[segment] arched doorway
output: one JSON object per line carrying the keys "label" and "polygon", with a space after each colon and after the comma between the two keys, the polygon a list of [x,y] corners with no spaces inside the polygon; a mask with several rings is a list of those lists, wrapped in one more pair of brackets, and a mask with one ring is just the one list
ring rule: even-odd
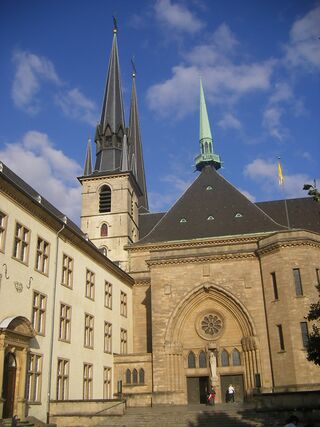
{"label": "arched doorway", "polygon": [[[254,385],[254,375],[260,372],[260,358],[257,343],[255,326],[247,310],[237,297],[229,291],[211,283],[204,283],[191,291],[176,307],[171,316],[168,323],[165,338],[168,369],[172,369],[180,379],[181,388],[189,403],[202,402],[205,392],[210,384],[216,391],[216,402],[225,402],[225,388],[231,384],[235,386],[237,400],[241,401],[252,392]],[[206,364],[200,362],[200,354],[205,355]],[[195,363],[189,364],[190,354],[194,356]],[[177,363],[173,359],[178,357],[179,371],[176,367]],[[177,348],[173,355],[172,348],[173,344]],[[181,350],[177,350],[179,346]]]}
{"label": "arched doorway", "polygon": [[13,353],[10,352],[6,354],[4,365],[3,393],[4,404],[3,411],[3,418],[9,418],[13,416],[14,408],[15,389],[16,383],[16,372],[17,368],[16,359]]}

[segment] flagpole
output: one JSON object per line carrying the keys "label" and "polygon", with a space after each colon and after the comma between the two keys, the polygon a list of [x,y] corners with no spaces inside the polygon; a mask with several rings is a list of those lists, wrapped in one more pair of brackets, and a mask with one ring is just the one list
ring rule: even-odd
{"label": "flagpole", "polygon": [[290,225],[289,216],[288,210],[287,201],[285,197],[284,188],[284,179],[282,171],[282,167],[280,161],[280,157],[278,157],[278,173],[279,185],[281,186],[283,195],[285,210],[286,217],[287,223],[287,228],[290,229]]}

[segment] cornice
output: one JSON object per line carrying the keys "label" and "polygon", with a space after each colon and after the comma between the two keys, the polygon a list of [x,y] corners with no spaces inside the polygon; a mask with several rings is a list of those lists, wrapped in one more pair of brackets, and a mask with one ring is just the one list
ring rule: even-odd
{"label": "cornice", "polygon": [[320,249],[320,241],[314,240],[316,239],[304,238],[296,238],[294,239],[288,239],[271,243],[265,247],[257,249],[256,253],[260,256],[261,256],[279,251],[281,249],[297,247],[302,246],[307,246],[311,247],[318,248]]}
{"label": "cornice", "polygon": [[151,284],[151,279],[149,278],[145,278],[147,279],[137,279],[134,284],[133,286],[136,287],[141,287],[150,286]]}
{"label": "cornice", "polygon": [[218,262],[226,261],[231,260],[252,260],[257,259],[255,252],[236,252],[232,253],[223,254],[223,253],[213,255],[199,256],[176,257],[160,258],[156,259],[148,260],[146,262],[148,266],[163,265],[185,264],[198,263],[205,263],[213,261]]}
{"label": "cornice", "polygon": [[272,233],[260,233],[262,234],[252,235],[247,237],[241,236],[232,237],[228,238],[218,238],[190,240],[168,242],[150,243],[139,245],[139,242],[134,244],[134,246],[125,246],[130,252],[153,251],[164,251],[172,249],[176,249],[195,248],[199,247],[222,246],[230,245],[249,244],[256,244],[259,239],[266,236],[270,235]]}

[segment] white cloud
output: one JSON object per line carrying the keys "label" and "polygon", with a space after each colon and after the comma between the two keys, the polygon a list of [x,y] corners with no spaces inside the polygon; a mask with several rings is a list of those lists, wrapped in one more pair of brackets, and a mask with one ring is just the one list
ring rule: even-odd
{"label": "white cloud", "polygon": [[293,97],[293,92],[291,88],[287,82],[277,82],[274,87],[274,90],[272,94],[269,99],[269,103],[272,104],[276,104],[280,102],[289,101],[291,101]]}
{"label": "white cloud", "polygon": [[224,129],[241,129],[242,127],[242,125],[239,119],[234,116],[234,115],[230,113],[226,113],[223,118],[218,122],[218,126],[219,126]]}
{"label": "white cloud", "polygon": [[[60,108],[64,115],[70,118],[85,122],[95,127],[97,119],[97,108],[95,103],[88,98],[77,88],[67,89],[67,84],[63,82],[56,72],[54,65],[49,59],[28,52],[20,51],[16,51],[13,56],[13,61],[16,67],[15,75],[11,93],[14,104],[23,110],[31,114],[37,114],[41,109],[41,100],[40,93],[45,84],[52,84],[55,90],[59,87],[59,93],[53,96],[55,104]],[[52,101],[52,94],[47,96],[46,102]]]}
{"label": "white cloud", "polygon": [[74,119],[78,119],[91,125],[95,126],[97,122],[97,109],[96,104],[85,96],[78,88],[75,88],[66,92],[57,94],[55,97],[55,102],[61,109],[65,115],[69,117]]}
{"label": "white cloud", "polygon": [[281,118],[283,114],[283,109],[277,106],[270,106],[266,108],[263,114],[263,125],[267,130],[271,136],[280,141],[287,137],[288,133],[287,129],[284,128],[281,123]]}
{"label": "white cloud", "polygon": [[76,180],[76,176],[82,175],[82,169],[78,163],[72,159],[68,158],[62,151],[56,149],[53,144],[49,139],[47,134],[35,131],[30,131],[25,134],[20,142],[12,143],[8,143],[0,152],[0,159],[11,169],[57,208],[76,222],[79,222],[81,203],[81,192],[80,187]]}
{"label": "white cloud", "polygon": [[290,41],[285,47],[286,54],[285,57],[285,63],[289,66],[304,66],[308,71],[319,70],[320,66],[319,30],[320,16],[320,7],[319,5],[313,9],[300,19],[294,22],[290,32]]}
{"label": "white cloud", "polygon": [[258,158],[247,165],[244,170],[244,175],[261,185],[263,191],[269,194],[271,194],[277,191],[283,191],[284,195],[289,198],[304,197],[306,196],[306,192],[302,190],[304,183],[313,182],[313,179],[307,175],[299,173],[291,175],[284,173],[284,186],[280,188],[278,180],[277,162]]}
{"label": "white cloud", "polygon": [[184,32],[192,34],[196,33],[204,27],[204,23],[202,22],[183,5],[182,4],[174,3],[170,0],[157,0],[155,4],[155,9],[156,17],[159,21],[172,30],[180,32]]}
{"label": "white cloud", "polygon": [[37,95],[40,90],[40,86],[42,82],[49,82],[55,85],[60,85],[61,81],[56,72],[53,63],[46,58],[28,52],[16,51],[13,55],[13,61],[16,67],[16,69],[11,93],[14,104],[18,107],[32,114],[36,113],[40,110],[39,101]]}
{"label": "white cloud", "polygon": [[245,64],[239,65],[231,64],[227,65],[207,66],[201,69],[194,66],[187,66],[181,65],[173,67],[172,72],[172,77],[164,82],[156,84],[150,87],[147,94],[147,98],[150,108],[163,116],[169,116],[173,114],[178,118],[182,118],[187,114],[195,110],[198,106],[199,78],[201,74],[204,85],[206,96],[211,102],[222,103],[227,103],[234,102],[240,97],[250,92],[267,90],[270,86],[270,80],[273,69],[273,61],[269,61],[262,63]]}

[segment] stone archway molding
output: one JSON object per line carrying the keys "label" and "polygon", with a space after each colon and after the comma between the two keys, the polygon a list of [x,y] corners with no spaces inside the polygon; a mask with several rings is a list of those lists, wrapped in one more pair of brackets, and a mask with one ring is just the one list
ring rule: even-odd
{"label": "stone archway molding", "polygon": [[12,317],[7,317],[3,319],[0,323],[0,332],[9,332],[17,334],[22,335],[28,338],[32,338],[36,336],[36,333],[31,323],[26,317],[22,316],[14,316]]}
{"label": "stone archway molding", "polygon": [[191,310],[195,309],[205,299],[210,298],[215,302],[221,305],[231,312],[238,322],[242,332],[243,337],[252,336],[256,336],[256,330],[252,319],[248,311],[238,298],[229,291],[211,282],[205,282],[190,291],[176,307],[171,316],[167,325],[165,336],[165,345],[175,343],[179,343],[180,339],[179,339],[185,319]]}

